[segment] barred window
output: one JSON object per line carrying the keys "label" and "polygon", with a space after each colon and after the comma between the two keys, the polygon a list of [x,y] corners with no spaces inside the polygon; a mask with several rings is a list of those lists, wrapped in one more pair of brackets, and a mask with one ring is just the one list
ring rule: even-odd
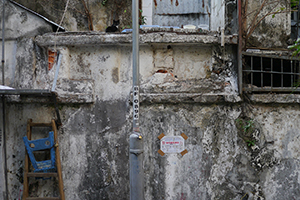
{"label": "barred window", "polygon": [[286,56],[264,55],[259,55],[252,53],[243,53],[243,91],[262,92],[272,91],[275,92],[300,92],[300,77],[299,79],[300,71],[300,66],[299,59]]}

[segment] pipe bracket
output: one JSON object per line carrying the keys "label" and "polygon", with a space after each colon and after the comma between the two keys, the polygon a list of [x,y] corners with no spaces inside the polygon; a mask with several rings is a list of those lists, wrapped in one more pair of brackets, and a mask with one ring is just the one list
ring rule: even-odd
{"label": "pipe bracket", "polygon": [[137,155],[137,156],[143,153],[145,151],[142,149],[130,149],[130,153]]}

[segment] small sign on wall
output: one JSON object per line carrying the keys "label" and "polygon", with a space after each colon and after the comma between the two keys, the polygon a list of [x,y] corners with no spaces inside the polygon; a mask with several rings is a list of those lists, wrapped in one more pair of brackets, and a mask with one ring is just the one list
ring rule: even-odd
{"label": "small sign on wall", "polygon": [[138,86],[134,86],[133,89],[133,119],[135,120],[139,120],[139,88]]}
{"label": "small sign on wall", "polygon": [[164,156],[166,154],[175,153],[179,153],[183,156],[184,155],[188,152],[185,148],[185,141],[188,137],[183,133],[182,132],[181,136],[166,136],[162,133],[158,138],[160,139],[160,150],[158,150],[158,153],[162,156]]}

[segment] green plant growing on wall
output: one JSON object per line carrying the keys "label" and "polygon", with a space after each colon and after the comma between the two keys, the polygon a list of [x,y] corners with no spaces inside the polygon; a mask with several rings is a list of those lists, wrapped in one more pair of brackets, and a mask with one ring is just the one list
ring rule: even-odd
{"label": "green plant growing on wall", "polygon": [[242,128],[244,133],[246,133],[250,130],[249,129],[253,127],[253,125],[254,121],[251,119],[247,120],[237,119],[236,121],[240,126]]}
{"label": "green plant growing on wall", "polygon": [[244,125],[244,132],[247,132],[251,127],[252,129],[253,124],[253,120],[251,119],[246,121],[246,125]]}
{"label": "green plant growing on wall", "polygon": [[108,0],[104,0],[100,3],[104,6],[105,6]]}
{"label": "green plant growing on wall", "polygon": [[300,38],[299,38],[294,42],[296,43],[288,47],[289,49],[293,50],[293,52],[292,56],[297,56],[299,54],[300,50]]}
{"label": "green plant growing on wall", "polygon": [[250,147],[255,145],[255,140],[246,140],[247,145]]}
{"label": "green plant growing on wall", "polygon": [[139,19],[140,23],[140,25],[145,25],[146,24],[146,20],[147,20],[145,16],[141,15],[143,14],[143,11],[140,9],[139,8],[140,15]]}
{"label": "green plant growing on wall", "polygon": [[248,147],[256,146],[255,145],[256,140],[253,135],[253,134],[255,131],[255,123],[253,119],[246,117],[242,117],[244,118],[240,118],[236,119],[236,126],[239,131],[238,134],[246,143]]}

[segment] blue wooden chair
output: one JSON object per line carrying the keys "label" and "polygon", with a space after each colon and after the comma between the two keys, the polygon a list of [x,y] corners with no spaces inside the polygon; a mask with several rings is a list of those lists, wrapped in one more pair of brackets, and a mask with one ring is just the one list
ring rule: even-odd
{"label": "blue wooden chair", "polygon": [[[55,162],[56,162],[55,156],[54,137],[54,133],[55,132],[51,131],[48,138],[44,138],[35,140],[28,140],[27,136],[23,137],[23,141],[24,141],[27,152],[35,172],[55,172],[56,170],[56,166]],[[50,160],[38,161],[37,162],[33,153],[35,151],[47,150],[50,149]]]}

